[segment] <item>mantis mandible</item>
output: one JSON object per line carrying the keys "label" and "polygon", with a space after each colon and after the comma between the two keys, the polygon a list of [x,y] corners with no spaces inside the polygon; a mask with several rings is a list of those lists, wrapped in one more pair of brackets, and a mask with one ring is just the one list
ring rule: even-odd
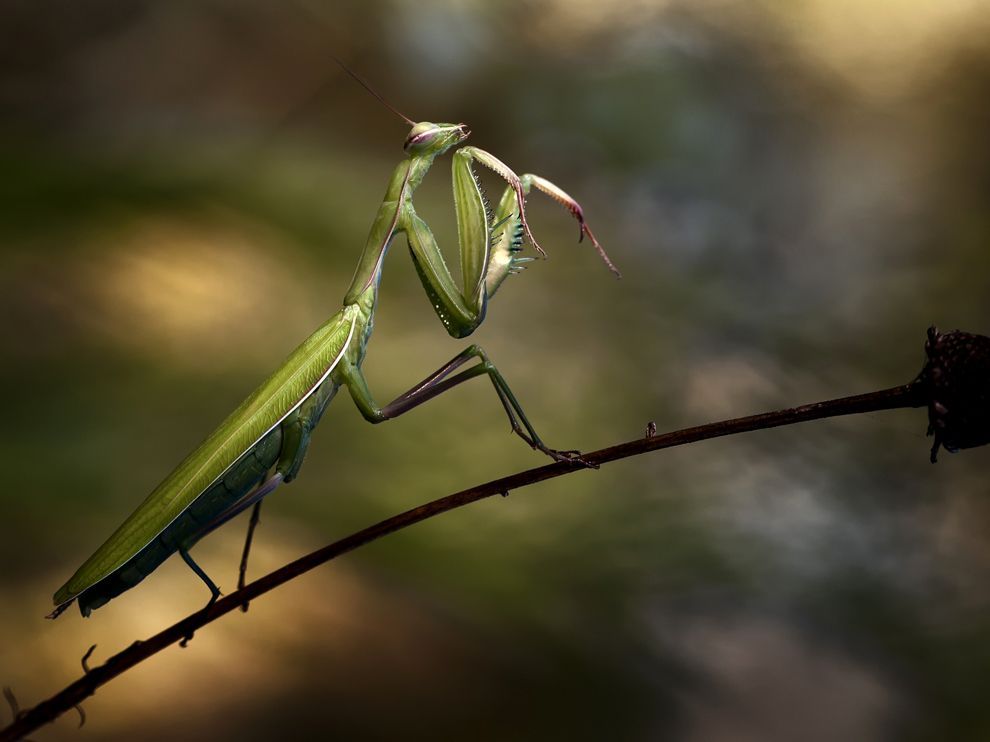
{"label": "mantis mandible", "polygon": [[[279,484],[291,482],[300,470],[312,433],[337,391],[345,386],[363,417],[373,424],[392,419],[470,379],[487,375],[510,422],[512,431],[534,448],[555,459],[584,464],[577,451],[560,451],[544,445],[503,377],[480,346],[470,345],[420,383],[384,406],[377,405],[360,368],[372,330],[384,258],[394,237],[404,232],[416,271],[437,316],[453,338],[468,337],[485,319],[487,303],[505,279],[533,259],[519,256],[525,239],[544,257],[526,221],[525,196],[534,187],[563,205],[580,224],[581,238],[587,236],[611,271],[620,275],[585,222],[580,204],[552,182],[531,173],[518,176],[496,156],[470,145],[454,150],[452,170],[461,275],[460,285],[453,279],[428,225],[416,213],[412,198],[436,158],[466,141],[470,132],[464,124],[415,122],[388,106],[412,127],[403,145],[407,156],[395,167],[342,307],[306,340],[197,448],[181,462],[54,595],[54,618],[76,600],[84,616],[136,585],[176,551],[209,588],[211,605],[221,592],[189,554],[190,548],[201,538],[271,493]],[[472,165],[488,167],[508,184],[496,208],[490,207]],[[345,71],[386,104],[362,79],[345,67]],[[252,518],[248,545],[257,519]]]}

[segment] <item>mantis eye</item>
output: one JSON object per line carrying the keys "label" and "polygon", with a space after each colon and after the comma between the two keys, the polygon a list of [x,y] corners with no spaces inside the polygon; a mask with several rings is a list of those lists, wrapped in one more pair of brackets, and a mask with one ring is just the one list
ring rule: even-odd
{"label": "mantis eye", "polygon": [[428,145],[434,141],[441,130],[435,124],[428,122],[422,122],[415,125],[411,130],[404,143],[403,148],[406,152],[413,148],[419,148]]}

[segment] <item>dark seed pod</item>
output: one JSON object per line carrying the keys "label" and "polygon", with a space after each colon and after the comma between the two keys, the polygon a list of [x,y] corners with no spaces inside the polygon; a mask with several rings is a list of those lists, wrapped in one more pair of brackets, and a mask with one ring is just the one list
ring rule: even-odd
{"label": "dark seed pod", "polygon": [[934,326],[928,329],[928,339],[925,346],[928,360],[917,381],[923,388],[928,401],[929,421],[928,434],[934,436],[930,459],[934,464],[940,445],[951,452],[990,443],[990,337],[958,331],[940,333]]}

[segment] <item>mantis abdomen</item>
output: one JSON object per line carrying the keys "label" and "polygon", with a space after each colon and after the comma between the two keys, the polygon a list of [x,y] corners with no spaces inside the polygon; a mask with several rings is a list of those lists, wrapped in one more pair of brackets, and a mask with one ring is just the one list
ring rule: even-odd
{"label": "mantis abdomen", "polygon": [[[175,469],[55,595],[55,617],[73,600],[78,599],[83,616],[139,582],[176,550],[218,595],[217,589],[189,558],[188,549],[193,543],[273,489],[279,482],[292,480],[301,465],[310,434],[340,385],[329,375],[347,352],[356,327],[357,311],[344,309],[332,317],[292,353],[284,366],[277,370]],[[274,465],[277,474],[265,479]]]}
{"label": "mantis abdomen", "polygon": [[[84,616],[136,585],[149,575],[176,551],[185,552],[201,538],[260,499],[266,493],[261,491],[269,481],[276,482],[292,480],[302,461],[299,452],[306,449],[310,434],[338,389],[333,380],[328,380],[312,395],[314,404],[304,414],[294,413],[273,429],[247,451],[211,486],[198,497],[157,536],[122,566],[81,594],[77,601]],[[280,471],[280,478],[272,481],[268,475],[274,467]]]}
{"label": "mantis abdomen", "polygon": [[204,492],[168,526],[125,564],[79,596],[78,601],[81,612],[85,615],[138,584],[180,548],[188,549],[211,529],[211,524],[229,508],[234,506],[266,479],[268,473],[278,460],[282,448],[283,432],[281,426],[275,428],[246,453],[224,476]]}

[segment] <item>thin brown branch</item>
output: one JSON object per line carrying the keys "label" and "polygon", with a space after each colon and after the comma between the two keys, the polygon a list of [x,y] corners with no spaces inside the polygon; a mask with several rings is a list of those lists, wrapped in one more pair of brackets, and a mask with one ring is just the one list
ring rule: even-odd
{"label": "thin brown branch", "polygon": [[[192,614],[144,641],[137,641],[99,666],[94,668],[53,696],[30,709],[19,711],[13,723],[0,731],[0,742],[17,740],[76,706],[108,682],[167,647],[190,637],[197,630],[267,592],[337,557],[401,529],[480,500],[577,471],[587,471],[587,467],[565,461],[550,464],[503,477],[435,500],[382,521],[293,561],[226,596],[207,608]],[[917,382],[885,390],[713,423],[633,440],[582,455],[586,462],[599,467],[607,463],[649,452],[718,437],[817,419],[889,409],[925,406],[928,402],[921,384]]]}

